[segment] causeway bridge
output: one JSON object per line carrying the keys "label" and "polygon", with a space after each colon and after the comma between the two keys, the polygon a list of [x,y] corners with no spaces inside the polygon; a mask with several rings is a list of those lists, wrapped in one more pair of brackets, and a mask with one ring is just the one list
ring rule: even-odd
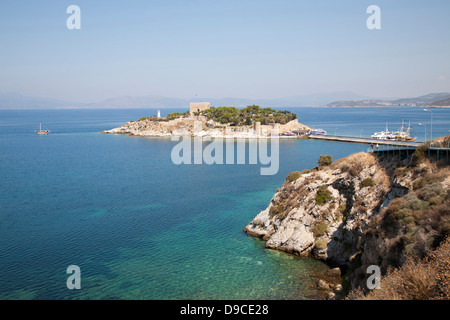
{"label": "causeway bridge", "polygon": [[418,142],[412,142],[389,140],[380,140],[367,138],[326,135],[310,135],[308,139],[334,141],[352,143],[367,144],[371,146],[368,151],[384,157],[396,157],[399,159],[409,158],[419,146],[426,144],[428,147],[427,153],[429,158],[435,156],[437,161],[445,158],[449,164],[450,141],[440,141]]}

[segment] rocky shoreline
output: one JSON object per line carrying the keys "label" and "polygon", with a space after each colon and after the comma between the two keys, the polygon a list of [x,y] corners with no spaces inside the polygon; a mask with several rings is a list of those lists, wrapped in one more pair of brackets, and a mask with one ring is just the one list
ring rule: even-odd
{"label": "rocky shoreline", "polygon": [[[120,127],[100,132],[102,134],[124,134],[133,136],[150,137],[161,137],[184,136],[211,138],[232,138],[253,139],[270,137],[273,132],[300,131],[307,131],[312,129],[307,126],[298,122],[298,120],[293,120],[285,124],[260,125],[239,126],[239,127],[222,124],[207,120],[206,118],[199,116],[193,116],[191,117],[182,117],[168,121],[156,121],[147,119],[136,121],[131,121]],[[280,136],[280,138],[297,138],[300,136]]]}
{"label": "rocky shoreline", "polygon": [[[247,234],[266,240],[266,247],[283,251],[302,256],[310,256],[324,261],[330,266],[342,273],[346,293],[355,288],[364,287],[368,276],[366,270],[369,265],[378,265],[384,273],[388,268],[400,266],[405,260],[406,252],[413,250],[411,245],[420,246],[421,241],[429,241],[438,237],[438,230],[429,225],[402,225],[398,221],[393,221],[388,207],[393,199],[403,197],[409,193],[417,192],[417,183],[432,175],[442,177],[433,184],[444,194],[449,190],[450,180],[448,169],[440,169],[428,162],[411,167],[411,159],[402,161],[378,159],[374,154],[358,153],[342,159],[331,165],[289,175],[282,187],[277,190],[266,209],[260,212],[244,229]],[[329,298],[335,298],[336,294],[328,284],[320,281],[319,288],[330,290]]]}

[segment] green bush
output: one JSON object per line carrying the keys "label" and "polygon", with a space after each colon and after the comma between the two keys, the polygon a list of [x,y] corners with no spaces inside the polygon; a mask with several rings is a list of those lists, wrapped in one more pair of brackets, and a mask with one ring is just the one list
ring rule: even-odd
{"label": "green bush", "polygon": [[295,171],[297,172],[293,172],[289,174],[286,178],[286,180],[291,182],[295,181],[300,178],[301,174],[299,171]]}
{"label": "green bush", "polygon": [[263,125],[274,123],[284,124],[297,118],[297,115],[288,111],[275,110],[271,108],[262,108],[256,105],[252,105],[240,110],[234,107],[215,107],[199,112],[210,120],[224,124],[239,125],[251,125],[255,122],[259,122]]}
{"label": "green bush", "polygon": [[367,179],[362,180],[360,184],[360,188],[370,187],[374,186],[375,183],[374,183],[373,179],[369,178],[365,178]]}
{"label": "green bush", "polygon": [[276,216],[283,212],[284,210],[284,206],[281,204],[277,204],[279,205],[275,205],[270,208],[269,212],[271,216]]}
{"label": "green bush", "polygon": [[319,158],[318,162],[318,166],[321,167],[330,166],[333,162],[333,157],[330,155],[320,155]]}
{"label": "green bush", "polygon": [[325,235],[328,229],[328,225],[324,222],[320,222],[312,227],[311,230],[314,235],[316,238],[321,236]]}
{"label": "green bush", "polygon": [[324,186],[320,186],[317,192],[315,200],[317,205],[323,205],[332,199],[331,193],[330,192],[327,188],[327,186],[323,185]]}

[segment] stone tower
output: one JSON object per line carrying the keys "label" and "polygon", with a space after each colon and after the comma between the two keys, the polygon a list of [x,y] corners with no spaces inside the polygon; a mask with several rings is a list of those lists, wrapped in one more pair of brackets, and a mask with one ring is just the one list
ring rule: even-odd
{"label": "stone tower", "polygon": [[195,112],[198,112],[203,111],[209,109],[210,109],[210,103],[208,102],[203,102],[201,103],[190,103],[190,115],[193,116]]}

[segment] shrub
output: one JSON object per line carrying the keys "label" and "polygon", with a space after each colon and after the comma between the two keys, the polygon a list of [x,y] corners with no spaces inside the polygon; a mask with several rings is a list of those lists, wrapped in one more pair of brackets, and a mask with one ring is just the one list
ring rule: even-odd
{"label": "shrub", "polygon": [[[381,282],[382,286],[380,290],[374,290],[366,294],[360,290],[355,290],[346,298],[353,300],[450,300],[450,238],[442,243],[440,247],[431,253],[429,257],[422,260],[418,260],[411,257],[407,257],[406,261],[401,268],[390,270],[386,276],[382,277]],[[413,252],[413,245],[407,246],[409,252]]]}
{"label": "shrub", "polygon": [[314,235],[316,238],[325,235],[328,229],[328,225],[324,222],[320,222],[312,227],[311,230]]}
{"label": "shrub", "polygon": [[426,173],[425,176],[415,181],[414,180],[413,187],[414,190],[418,190],[422,188],[427,185],[433,184],[437,182],[443,181],[446,177],[446,175],[437,173]]}
{"label": "shrub", "polygon": [[429,205],[433,206],[442,204],[444,200],[444,197],[438,196],[434,196],[436,197],[429,198],[428,201]]}
{"label": "shrub", "polygon": [[443,191],[442,183],[436,182],[430,185],[426,185],[419,191],[418,196],[421,199],[426,201],[441,194]]}
{"label": "shrub", "polygon": [[320,250],[326,249],[328,245],[328,243],[326,239],[321,239],[317,240],[314,244],[315,248],[319,249]]}
{"label": "shrub", "polygon": [[293,172],[287,175],[289,176],[286,177],[286,181],[293,182],[300,178],[301,174],[299,171],[295,171],[297,172]]}
{"label": "shrub", "polygon": [[327,186],[323,185],[324,186],[320,186],[317,192],[315,200],[317,205],[323,205],[332,199],[331,193],[330,192],[327,188]]}
{"label": "shrub", "polygon": [[277,204],[279,205],[275,205],[270,208],[269,212],[271,216],[275,216],[278,215],[284,211],[284,206],[281,204]]}
{"label": "shrub", "polygon": [[347,172],[349,172],[351,176],[355,177],[358,176],[359,172],[358,168],[355,166],[351,166],[353,167],[350,167],[349,171]]}
{"label": "shrub", "polygon": [[426,203],[424,203],[419,199],[418,199],[416,195],[412,193],[408,193],[404,198],[406,201],[406,202],[403,207],[414,211],[418,211],[426,208],[427,207],[423,205]]}
{"label": "shrub", "polygon": [[339,212],[343,215],[346,215],[348,212],[347,208],[345,204],[340,204],[338,208]]}
{"label": "shrub", "polygon": [[323,167],[332,165],[333,161],[333,157],[330,155],[321,155],[319,156],[318,165],[319,167]]}
{"label": "shrub", "polygon": [[421,163],[425,160],[426,156],[426,152],[428,151],[428,147],[425,145],[420,145],[415,151],[412,156],[412,160],[414,165],[417,165]]}
{"label": "shrub", "polygon": [[360,187],[361,188],[370,187],[374,186],[375,183],[374,183],[373,179],[369,178],[367,178],[362,181],[361,180]]}
{"label": "shrub", "polygon": [[427,202],[423,202],[414,194],[410,193],[405,196],[406,203],[404,204],[404,208],[409,209],[415,211],[425,210],[428,206],[428,204]]}

